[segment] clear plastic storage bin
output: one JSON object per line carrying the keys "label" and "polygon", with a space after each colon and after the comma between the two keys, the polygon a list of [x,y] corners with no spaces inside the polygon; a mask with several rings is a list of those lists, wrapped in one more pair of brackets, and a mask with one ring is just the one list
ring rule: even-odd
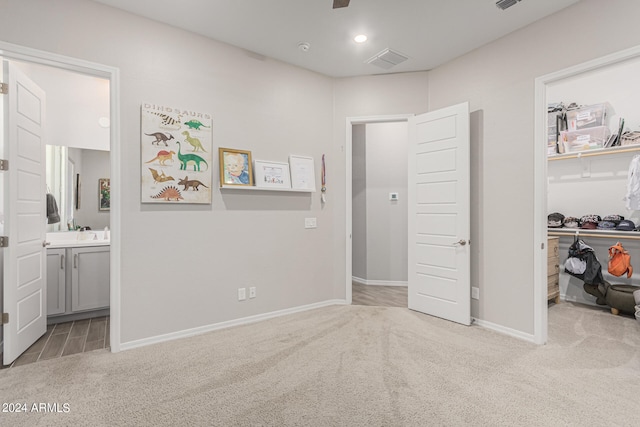
{"label": "clear plastic storage bin", "polygon": [[567,131],[576,131],[584,129],[597,127],[606,126],[606,120],[608,105],[607,103],[603,103],[583,107],[575,110],[566,111],[567,125]]}
{"label": "clear plastic storage bin", "polygon": [[560,134],[560,140],[565,148],[565,152],[571,152],[602,148],[610,135],[609,129],[605,126],[600,126],[576,131],[562,131]]}

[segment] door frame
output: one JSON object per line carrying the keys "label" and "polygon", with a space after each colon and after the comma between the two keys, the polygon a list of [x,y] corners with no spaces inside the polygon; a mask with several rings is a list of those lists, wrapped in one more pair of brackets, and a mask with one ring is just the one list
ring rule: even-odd
{"label": "door frame", "polygon": [[346,218],[346,231],[345,235],[346,247],[346,254],[345,301],[347,305],[352,305],[352,252],[353,248],[352,235],[352,148],[353,143],[352,139],[353,125],[379,123],[402,122],[408,122],[409,118],[415,116],[415,114],[399,114],[397,115],[390,115],[351,117],[346,117],[345,169],[345,190],[346,196],[345,204]]}
{"label": "door frame", "polygon": [[546,344],[548,337],[547,269],[547,188],[548,184],[547,155],[546,149],[547,145],[547,85],[604,67],[640,57],[640,45],[608,55],[539,77],[535,79],[534,164],[534,218],[538,219],[534,221],[534,263],[534,343],[539,344]]}
{"label": "door frame", "polygon": [[13,44],[0,41],[0,57],[10,60],[15,60],[40,64],[109,80],[110,112],[110,170],[112,195],[110,213],[110,232],[112,236],[110,246],[110,342],[111,352],[119,352],[121,336],[121,280],[120,276],[121,264],[121,201],[120,134],[120,77],[118,68]]}

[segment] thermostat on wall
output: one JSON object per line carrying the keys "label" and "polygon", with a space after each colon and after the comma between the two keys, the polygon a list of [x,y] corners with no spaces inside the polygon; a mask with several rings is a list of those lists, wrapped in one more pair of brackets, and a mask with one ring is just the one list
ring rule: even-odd
{"label": "thermostat on wall", "polygon": [[389,193],[389,200],[392,201],[398,201],[398,193]]}

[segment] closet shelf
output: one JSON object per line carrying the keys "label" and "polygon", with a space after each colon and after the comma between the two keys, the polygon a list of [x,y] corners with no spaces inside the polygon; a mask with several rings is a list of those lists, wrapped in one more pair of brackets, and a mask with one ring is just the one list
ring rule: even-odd
{"label": "closet shelf", "polygon": [[576,236],[581,237],[605,238],[612,239],[617,239],[640,240],[640,232],[628,231],[603,230],[591,229],[560,229],[548,228],[548,236],[555,236],[564,237],[562,236],[572,237]]}
{"label": "closet shelf", "polygon": [[617,154],[621,153],[636,152],[640,152],[640,145],[636,145],[632,146],[614,147],[607,148],[595,149],[563,154],[559,154],[548,156],[548,161],[558,160],[562,160],[578,158],[591,157],[596,156]]}

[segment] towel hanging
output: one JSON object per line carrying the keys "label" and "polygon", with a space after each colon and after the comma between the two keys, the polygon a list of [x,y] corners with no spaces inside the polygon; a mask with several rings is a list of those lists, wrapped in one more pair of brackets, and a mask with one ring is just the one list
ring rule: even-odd
{"label": "towel hanging", "polygon": [[48,224],[54,224],[60,222],[60,216],[59,216],[57,203],[55,197],[51,193],[47,193],[46,197],[46,201],[47,215]]}

